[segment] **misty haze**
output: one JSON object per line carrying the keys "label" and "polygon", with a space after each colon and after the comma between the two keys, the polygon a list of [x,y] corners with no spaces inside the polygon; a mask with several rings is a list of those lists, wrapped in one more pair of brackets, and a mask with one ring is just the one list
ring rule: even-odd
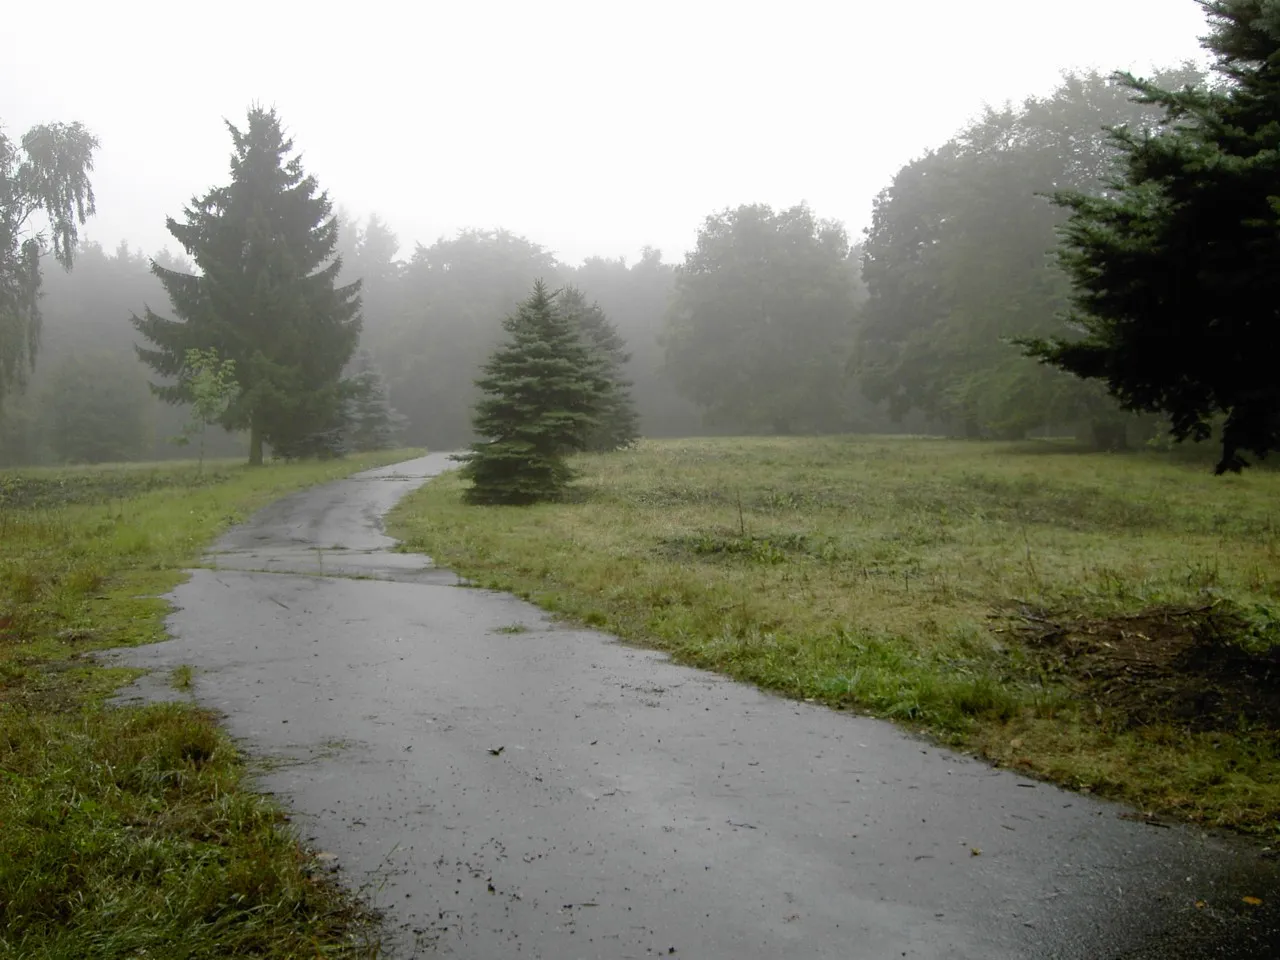
{"label": "misty haze", "polygon": [[1256,958],[1280,956],[1280,536],[1275,521],[1280,414],[1280,0],[1085,0],[1072,4],[575,3],[297,6],[235,3],[6,9],[0,122],[0,957],[585,957]]}

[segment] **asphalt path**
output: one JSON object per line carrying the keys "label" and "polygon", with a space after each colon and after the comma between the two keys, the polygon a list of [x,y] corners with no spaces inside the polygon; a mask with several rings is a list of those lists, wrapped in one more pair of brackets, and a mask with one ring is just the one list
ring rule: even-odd
{"label": "asphalt path", "polygon": [[515,597],[472,588],[424,556],[395,552],[380,519],[399,498],[451,464],[437,454],[289,496],[226,535],[172,597],[171,641],[115,654],[116,660],[154,670],[126,692],[133,700],[183,696],[167,687],[167,669],[185,663],[195,668],[194,699],[221,714],[229,731],[261,762],[260,788],[281,798],[309,843],[384,914],[388,957],[599,958],[926,960],[1280,958],[1280,865],[1260,846],[1181,826],[1138,823],[1125,808],[1028,779],[919,740],[888,723],[772,696],[595,632],[564,625]]}

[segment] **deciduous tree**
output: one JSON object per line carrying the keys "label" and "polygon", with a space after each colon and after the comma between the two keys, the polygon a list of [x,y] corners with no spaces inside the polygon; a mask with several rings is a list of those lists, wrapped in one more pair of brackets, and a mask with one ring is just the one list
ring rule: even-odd
{"label": "deciduous tree", "polygon": [[[1115,168],[1116,154],[1104,126],[1125,123],[1148,130],[1161,122],[1157,110],[1131,102],[1129,90],[1100,74],[1067,75],[1052,94],[986,113],[943,146],[906,165],[877,199],[865,247],[863,272],[870,298],[860,313],[854,365],[867,396],[887,403],[895,416],[916,409],[966,434],[1020,437],[1037,427],[1092,419],[1096,428],[1113,427],[1122,414],[1105,393],[1055,371],[1025,361],[1009,339],[1059,331],[1070,282],[1054,263],[1055,226],[1064,219],[1044,195],[1067,188],[1100,195]],[[1167,76],[1190,77],[1194,72],[1179,70]]]}
{"label": "deciduous tree", "polygon": [[[7,394],[25,382],[25,374],[34,363],[40,339],[41,316],[39,306],[41,278],[40,257],[49,249],[64,268],[71,269],[78,240],[78,229],[96,209],[90,175],[99,141],[82,125],[57,123],[33,127],[15,145],[0,130],[0,408]],[[49,231],[41,230],[38,221],[43,216]]]}
{"label": "deciduous tree", "polygon": [[220,358],[215,350],[210,349],[192,348],[187,351],[184,366],[179,376],[180,381],[190,398],[190,417],[177,441],[182,445],[190,443],[193,436],[198,439],[198,468],[202,470],[205,448],[205,435],[208,427],[217,423],[223,418],[235,399],[238,388],[235,376],[235,364],[233,360]]}
{"label": "deciduous tree", "polygon": [[842,225],[819,219],[804,205],[778,212],[766,205],[746,205],[708,217],[683,265],[678,268],[666,336],[666,364],[678,389],[705,410],[714,424],[779,433],[835,431],[846,424],[844,357],[851,342],[854,307],[854,271],[848,259],[849,243]]}

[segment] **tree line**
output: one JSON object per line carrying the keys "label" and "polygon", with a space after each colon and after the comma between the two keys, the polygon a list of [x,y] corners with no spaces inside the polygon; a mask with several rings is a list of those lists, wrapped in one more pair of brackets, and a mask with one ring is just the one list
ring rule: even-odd
{"label": "tree line", "polygon": [[[1265,455],[1280,434],[1264,367],[1275,323],[1245,304],[1272,281],[1267,235],[1275,215],[1266,142],[1278,113],[1270,60],[1280,42],[1280,16],[1266,0],[1208,1],[1214,73],[1184,64],[1144,78],[1068,73],[1052,93],[984,111],[946,143],[905,164],[874,202],[871,225],[859,240],[803,204],[784,210],[753,203],[711,214],[679,265],[648,248],[635,263],[596,257],[571,267],[530,239],[499,230],[466,230],[400,257],[401,242],[380,217],[354,222],[306,175],[275,113],[254,108],[243,131],[232,125],[231,182],[197,197],[169,227],[183,254],[145,261],[136,253],[84,248],[75,273],[50,273],[43,301],[36,296],[43,237],[21,231],[33,210],[49,214],[54,256],[69,267],[79,224],[92,212],[92,137],[79,126],[37,128],[18,149],[5,140],[0,158],[7,170],[0,292],[0,455],[8,459],[113,459],[154,454],[184,421],[155,402],[191,403],[193,349],[231,362],[236,388],[216,420],[246,438],[251,458],[340,453],[362,417],[364,442],[403,441],[453,449],[474,439],[477,386],[510,318],[537,282],[624,386],[631,434],[923,431],[1009,439],[1071,431],[1108,450],[1155,438],[1224,439],[1223,469],[1239,469],[1243,450]],[[44,313],[46,362],[22,392]],[[1166,286],[1147,281],[1162,269]]]}
{"label": "tree line", "polygon": [[[912,409],[944,423],[958,436],[1018,439],[1038,430],[1072,428],[1103,449],[1124,446],[1129,439],[1153,435],[1159,422],[1126,414],[1101,386],[1026,360],[1013,340],[1060,333],[1072,283],[1052,256],[1066,213],[1051,202],[1052,193],[1072,190],[1103,196],[1119,156],[1107,128],[1125,126],[1138,136],[1160,129],[1165,117],[1155,105],[1133,101],[1131,91],[1118,79],[1090,73],[1067,76],[1053,93],[999,109],[989,109],[947,143],[904,166],[876,199],[864,251],[864,275],[869,295],[861,315],[852,362],[865,395],[886,404],[896,416]],[[1157,73],[1155,82],[1175,85],[1203,82],[1203,75],[1189,66]]]}

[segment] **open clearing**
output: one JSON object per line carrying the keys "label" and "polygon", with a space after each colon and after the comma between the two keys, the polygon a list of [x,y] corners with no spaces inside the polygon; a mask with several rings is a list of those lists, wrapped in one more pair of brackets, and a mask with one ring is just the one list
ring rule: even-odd
{"label": "open clearing", "polygon": [[[175,586],[217,533],[285,493],[412,455],[399,450],[341,460],[250,469],[241,465],[180,463],[0,472],[0,955],[43,960],[156,956],[209,957],[279,957],[361,955],[367,951],[360,914],[298,846],[277,807],[248,789],[242,759],[210,715],[187,702],[128,708],[107,706],[104,700],[138,672],[97,666],[92,651],[162,640],[168,605],[159,597]],[[192,684],[189,666],[165,679],[181,694]]]}
{"label": "open clearing", "polygon": [[926,743],[880,720],[790,701],[553,618],[510,594],[471,588],[427,557],[398,550],[379,522],[395,502],[450,465],[448,454],[437,454],[289,495],[218,539],[204,566],[174,590],[169,641],[119,651],[112,662],[151,671],[120,696],[171,699],[181,666],[192,667],[191,696],[219,714],[237,743],[268,762],[254,782],[289,810],[293,826],[381,916],[381,945],[387,957],[634,957],[673,954],[715,960],[914,957],[918,960],[1205,960],[1253,960],[1280,950],[1276,863],[1253,843],[1177,824],[1154,830],[1118,805],[1069,793]]}
{"label": "open clearing", "polygon": [[885,716],[1029,774],[1132,802],[1147,816],[1165,814],[1277,838],[1280,830],[1280,538],[1275,517],[1280,475],[1261,470],[1215,479],[1203,464],[1182,464],[1157,455],[1088,455],[1050,444],[982,444],[907,438],[652,440],[629,452],[575,459],[581,477],[571,502],[518,509],[464,507],[459,476],[445,475],[404,500],[390,520],[408,550],[424,552],[483,586],[512,591],[554,612],[669,652],[681,662],[717,670],[779,692]]}

